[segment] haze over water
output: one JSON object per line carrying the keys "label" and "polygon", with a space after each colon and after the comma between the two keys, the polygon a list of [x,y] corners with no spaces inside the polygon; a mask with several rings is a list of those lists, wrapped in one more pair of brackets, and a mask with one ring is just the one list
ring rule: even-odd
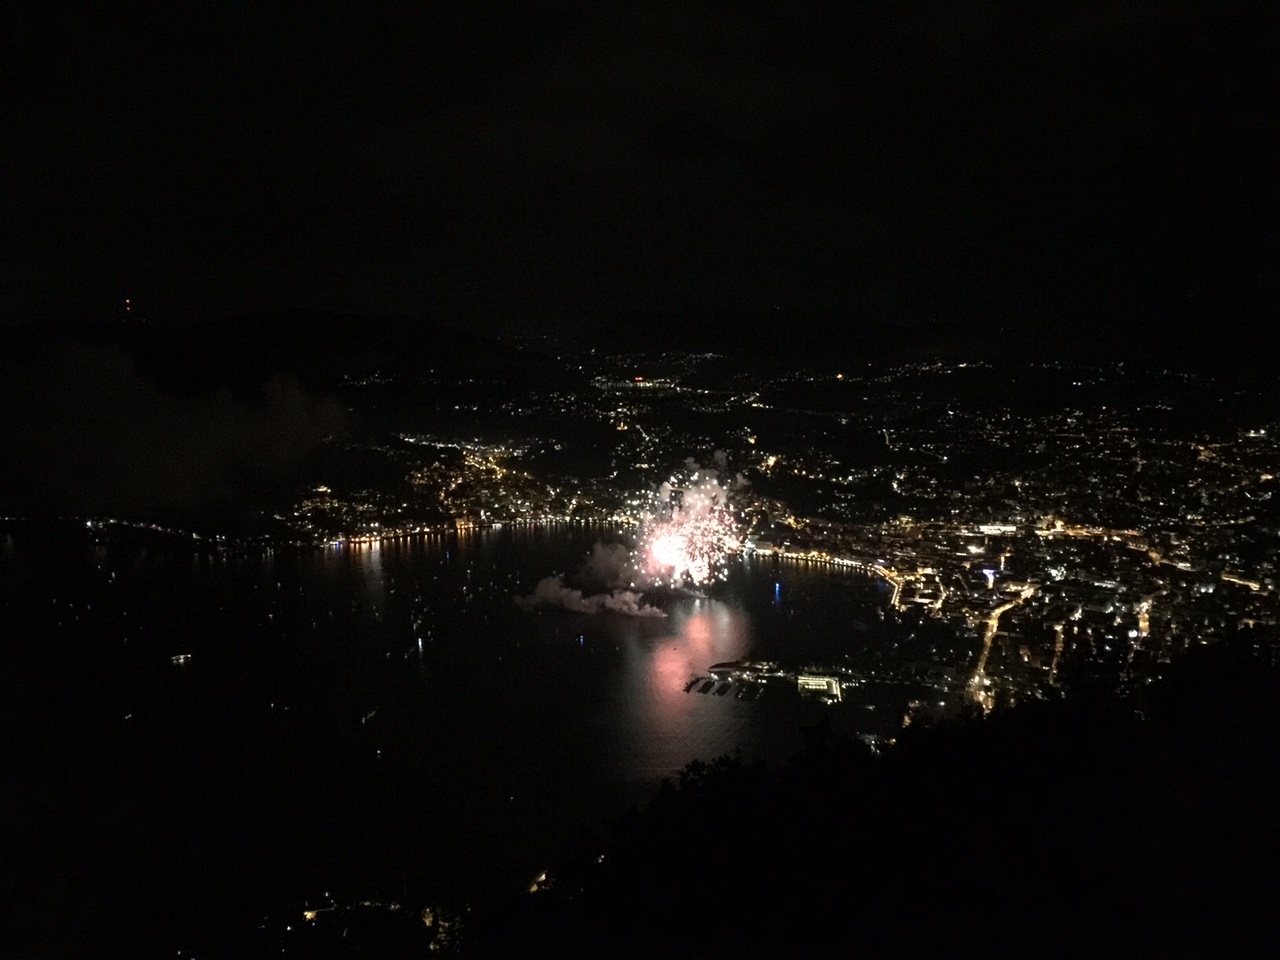
{"label": "haze over water", "polygon": [[401,882],[446,893],[527,881],[569,847],[582,828],[616,816],[690,761],[732,752],[779,762],[800,747],[803,729],[826,715],[838,731],[894,729],[906,694],[830,708],[801,698],[779,680],[756,702],[684,691],[688,679],[720,661],[746,658],[855,665],[904,627],[880,621],[884,587],[859,575],[759,558],[733,558],[727,579],[706,598],[675,594],[658,600],[667,618],[523,610],[513,601],[547,574],[575,572],[595,542],[625,540],[626,533],[601,527],[543,525],[380,544],[254,555],[113,529],[95,546],[81,532],[66,536],[56,551],[18,529],[0,554],[10,660],[34,682],[20,708],[66,724],[65,749],[109,799],[156,808],[147,830],[181,832],[201,862],[270,860],[280,885],[300,897],[334,887],[358,895]]}

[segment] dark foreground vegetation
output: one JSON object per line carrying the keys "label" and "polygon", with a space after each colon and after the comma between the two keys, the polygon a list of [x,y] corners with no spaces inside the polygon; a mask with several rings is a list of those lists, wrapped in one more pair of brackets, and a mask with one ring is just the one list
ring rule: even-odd
{"label": "dark foreground vegetation", "polygon": [[1245,639],[1187,658],[1167,681],[1128,700],[1028,705],[979,721],[911,731],[883,758],[814,730],[806,750],[784,769],[769,771],[729,758],[692,766],[660,792],[648,809],[616,824],[608,835],[587,840],[544,891],[476,912],[472,924],[472,953],[483,956],[596,957],[1187,957],[1268,955],[1280,940],[1280,773],[1275,762],[1280,741],[1280,676],[1267,649]]}
{"label": "dark foreground vegetation", "polygon": [[[907,730],[883,756],[816,728],[803,751],[783,768],[767,769],[732,757],[690,766],[646,807],[581,842],[534,892],[470,898],[469,906],[369,874],[311,924],[288,877],[325,871],[292,832],[244,820],[206,825],[199,790],[170,805],[123,806],[119,794],[92,800],[94,778],[75,765],[64,777],[35,777],[36,758],[7,746],[0,839],[0,956],[405,957],[428,954],[487,958],[1076,957],[1184,957],[1271,956],[1280,940],[1280,676],[1274,648],[1246,635],[1183,659],[1168,678],[1124,699],[1106,695],[1024,705],[989,717]],[[416,839],[387,796],[377,794],[365,828],[334,832],[306,822],[304,832],[353,861],[391,862],[383,848],[398,841],[411,860]],[[191,824],[190,836],[164,825],[172,820]],[[433,904],[434,924],[420,911],[424,900]],[[402,801],[411,804],[414,791],[401,782]]]}

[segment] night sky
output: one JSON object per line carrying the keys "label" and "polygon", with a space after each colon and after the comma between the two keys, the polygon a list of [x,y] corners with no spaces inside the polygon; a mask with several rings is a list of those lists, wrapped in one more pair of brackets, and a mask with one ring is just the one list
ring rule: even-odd
{"label": "night sky", "polygon": [[849,329],[942,343],[986,338],[1051,351],[1079,342],[1266,357],[1280,300],[1274,15],[1265,4],[1090,0],[1079,2],[467,3],[273,4],[270,14],[221,3],[30,6],[0,14],[0,322],[117,315],[128,296],[137,311],[164,324],[293,307],[355,313],[400,312],[489,333],[622,331],[662,346],[764,331],[763,318],[786,315],[788,337],[823,341]]}

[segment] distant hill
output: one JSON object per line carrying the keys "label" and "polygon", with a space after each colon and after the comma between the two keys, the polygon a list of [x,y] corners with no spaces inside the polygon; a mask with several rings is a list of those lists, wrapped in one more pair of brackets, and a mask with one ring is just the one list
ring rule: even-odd
{"label": "distant hill", "polygon": [[255,388],[271,377],[288,373],[311,387],[324,386],[345,375],[364,376],[376,373],[425,374],[431,371],[446,377],[498,376],[506,380],[542,380],[563,368],[545,358],[495,339],[418,316],[381,314],[361,315],[292,310],[249,315],[187,325],[165,325],[119,322],[63,322],[0,328],[0,351],[32,358],[49,344],[63,338],[120,347],[144,374],[171,390],[198,392],[219,388]]}
{"label": "distant hill", "polygon": [[615,350],[661,350],[712,351],[732,357],[742,365],[752,364],[830,367],[853,363],[892,364],[931,360],[1037,362],[1061,361],[1095,363],[1125,360],[1136,364],[1213,374],[1274,376],[1276,354],[1271,340],[1223,336],[1238,324],[1264,328],[1271,321],[1262,315],[1245,317],[1225,312],[1222,328],[1199,317],[1174,313],[1154,317],[1135,331],[1133,318],[1121,313],[1085,312],[1071,320],[1011,315],[1008,311],[988,317],[975,310],[909,322],[887,320],[861,310],[765,308],[756,310],[683,309],[622,312],[599,321],[586,335]]}

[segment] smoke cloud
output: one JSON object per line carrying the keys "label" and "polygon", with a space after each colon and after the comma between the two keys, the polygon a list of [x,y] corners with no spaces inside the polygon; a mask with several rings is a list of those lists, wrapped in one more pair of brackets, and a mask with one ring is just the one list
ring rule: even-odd
{"label": "smoke cloud", "polygon": [[622,544],[606,544],[598,541],[593,547],[582,572],[582,576],[587,583],[606,589],[618,588],[628,584],[633,575],[632,551]]}
{"label": "smoke cloud", "polygon": [[138,372],[123,349],[67,339],[53,344],[30,364],[0,360],[0,402],[4,409],[5,429],[0,431],[0,478],[18,501],[34,509],[49,509],[81,515],[146,516],[168,511],[234,501],[249,485],[282,477],[325,438],[344,430],[346,416],[336,401],[313,397],[288,378],[274,378],[253,398],[238,398],[225,391],[196,396],[174,396]]}
{"label": "smoke cloud", "polygon": [[646,617],[665,617],[666,613],[653,605],[643,602],[642,593],[626,589],[615,589],[607,593],[584,595],[583,591],[566,585],[563,575],[544,577],[530,595],[516,598],[516,602],[528,612],[541,607],[561,608],[567,611],[592,614],[607,611],[633,616]]}
{"label": "smoke cloud", "polygon": [[573,579],[597,591],[589,594],[567,584],[563,575],[550,576],[540,580],[530,595],[516,598],[516,602],[527,612],[542,607],[557,608],[580,613],[597,613],[605,611],[640,617],[665,617],[665,611],[643,601],[643,595],[629,586],[636,575],[632,551],[623,545],[597,542],[589,553],[583,566]]}

